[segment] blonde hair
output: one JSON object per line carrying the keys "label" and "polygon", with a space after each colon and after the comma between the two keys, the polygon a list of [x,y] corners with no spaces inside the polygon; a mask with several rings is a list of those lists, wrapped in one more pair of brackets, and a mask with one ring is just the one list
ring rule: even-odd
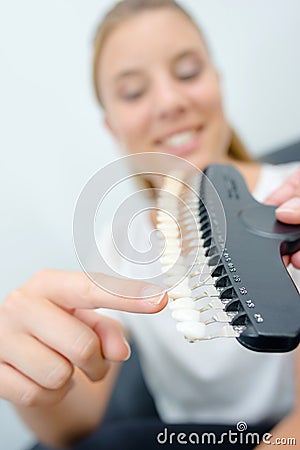
{"label": "blonde hair", "polygon": [[[179,12],[187,18],[191,23],[200,33],[207,48],[207,44],[202,32],[190,14],[174,0],[121,0],[113,8],[108,11],[99,25],[96,32],[94,42],[93,73],[93,80],[95,92],[98,100],[101,106],[104,107],[99,87],[98,78],[99,62],[104,44],[110,33],[119,25],[137,14],[145,11],[169,8]],[[233,131],[230,145],[228,151],[228,155],[235,159],[243,161],[253,161],[247,153],[244,146],[234,131]]]}

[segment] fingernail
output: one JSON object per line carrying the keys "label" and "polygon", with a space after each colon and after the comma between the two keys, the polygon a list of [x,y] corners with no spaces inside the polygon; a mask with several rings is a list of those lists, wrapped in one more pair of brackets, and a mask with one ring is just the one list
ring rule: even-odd
{"label": "fingernail", "polygon": [[127,356],[122,360],[125,361],[129,360],[129,359],[131,356],[131,349],[126,339],[124,337],[123,339],[124,343],[126,346],[128,350],[128,352]]}
{"label": "fingernail", "polygon": [[300,208],[300,198],[295,197],[285,202],[275,210],[279,213],[285,212],[283,213],[292,213],[299,212]]}
{"label": "fingernail", "polygon": [[145,301],[152,304],[156,304],[158,305],[163,299],[166,293],[166,290],[159,286],[151,285],[143,288],[141,294],[141,299]]}

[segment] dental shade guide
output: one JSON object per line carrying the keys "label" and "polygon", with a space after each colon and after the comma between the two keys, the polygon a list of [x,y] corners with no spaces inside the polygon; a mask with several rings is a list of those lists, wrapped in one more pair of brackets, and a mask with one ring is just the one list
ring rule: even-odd
{"label": "dental shade guide", "polygon": [[[169,306],[173,317],[177,323],[177,329],[190,343],[220,337],[235,337],[244,346],[257,352],[286,352],[298,347],[300,336],[300,296],[282,261],[282,255],[291,254],[300,249],[300,226],[283,224],[275,219],[275,207],[264,205],[256,201],[249,192],[243,179],[238,171],[229,165],[211,165],[204,171],[205,175],[194,180],[193,189],[190,189],[191,179],[188,184],[175,177],[166,177],[158,199],[157,227],[162,233],[160,241],[164,247],[160,257],[170,300]],[[214,188],[212,194],[211,184]]]}

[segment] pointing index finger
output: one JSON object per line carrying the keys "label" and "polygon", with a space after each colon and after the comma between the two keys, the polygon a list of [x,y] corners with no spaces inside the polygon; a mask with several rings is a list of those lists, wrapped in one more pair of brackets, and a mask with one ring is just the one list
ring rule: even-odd
{"label": "pointing index finger", "polygon": [[[166,291],[158,285],[150,284],[140,281],[121,279],[106,275],[101,273],[93,274],[93,278],[97,283],[93,282],[84,272],[54,270],[43,270],[35,275],[26,283],[22,286],[22,290],[26,291],[31,294],[47,298],[62,308],[71,310],[75,308],[86,309],[109,308],[138,313],[154,313],[159,311],[167,304],[167,298]],[[115,290],[119,293],[114,294]]]}

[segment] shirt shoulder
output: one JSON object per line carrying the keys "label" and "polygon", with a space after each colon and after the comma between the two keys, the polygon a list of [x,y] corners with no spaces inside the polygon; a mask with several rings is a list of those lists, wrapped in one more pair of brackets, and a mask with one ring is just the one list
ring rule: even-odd
{"label": "shirt shoulder", "polygon": [[261,167],[261,171],[260,176],[255,189],[253,193],[254,198],[258,201],[263,202],[267,196],[271,194],[275,190],[293,173],[300,168],[300,162],[294,162],[290,163],[277,165],[263,164]]}

